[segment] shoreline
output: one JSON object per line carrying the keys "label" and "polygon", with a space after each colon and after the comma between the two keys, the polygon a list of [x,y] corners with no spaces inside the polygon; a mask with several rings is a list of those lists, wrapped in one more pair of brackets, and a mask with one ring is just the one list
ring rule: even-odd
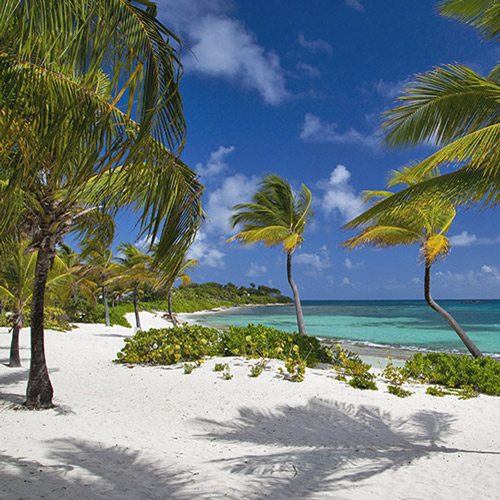
{"label": "shoreline", "polygon": [[[336,339],[317,336],[321,343],[331,348],[339,344],[345,349],[353,352],[357,354],[366,362],[374,366],[378,365],[385,367],[389,361],[389,355],[393,360],[393,364],[401,366],[416,353],[421,353],[442,352],[447,354],[462,355],[470,355],[465,351],[456,351],[419,348],[418,346],[370,345],[361,344],[360,342],[348,339]],[[216,325],[206,324],[196,320],[196,316],[216,314],[222,312],[234,309],[253,307],[293,306],[293,303],[283,304],[247,304],[239,306],[229,307],[224,306],[212,309],[188,313],[178,313],[176,316],[180,322],[185,322],[189,324],[195,324],[218,329],[225,329],[228,325]],[[484,353],[486,357],[487,355],[500,362],[500,353]]]}

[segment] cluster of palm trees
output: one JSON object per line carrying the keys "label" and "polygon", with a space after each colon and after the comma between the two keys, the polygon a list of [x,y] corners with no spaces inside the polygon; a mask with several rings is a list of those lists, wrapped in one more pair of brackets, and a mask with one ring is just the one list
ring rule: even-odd
{"label": "cluster of palm trees", "polygon": [[[131,298],[133,302],[137,329],[142,329],[139,312],[139,293],[144,290],[159,297],[169,297],[169,316],[176,326],[171,304],[172,286],[177,279],[189,284],[190,278],[185,271],[194,268],[198,262],[193,259],[184,259],[178,269],[165,271],[164,266],[159,266],[155,257],[156,245],[147,253],[131,243],[122,243],[115,258],[111,249],[84,248],[81,253],[73,252],[67,244],[59,245],[48,275],[46,293],[45,310],[46,314],[54,311],[62,316],[63,325],[69,309],[75,309],[77,313],[87,304],[94,306],[99,299],[104,307],[104,324],[110,327],[109,301],[113,306],[122,299]],[[32,298],[37,256],[36,252],[26,252],[29,245],[29,239],[25,237],[17,241],[11,240],[8,247],[4,244],[0,249],[0,307],[12,329],[12,335],[9,366],[14,367],[21,366],[19,351],[19,332],[28,321]]]}

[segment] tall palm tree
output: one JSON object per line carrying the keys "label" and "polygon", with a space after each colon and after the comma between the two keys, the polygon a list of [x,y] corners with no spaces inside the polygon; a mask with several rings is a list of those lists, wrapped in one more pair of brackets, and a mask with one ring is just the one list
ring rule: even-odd
{"label": "tall palm tree", "polygon": [[[360,233],[341,244],[345,248],[352,249],[367,245],[377,247],[387,247],[416,244],[420,245],[420,256],[425,267],[424,284],[424,294],[427,304],[445,319],[474,357],[483,357],[481,352],[451,315],[433,299],[430,292],[431,268],[436,261],[447,256],[452,248],[446,235],[456,214],[454,206],[450,201],[445,198],[437,199],[433,196],[421,199],[416,203],[409,203],[398,209],[390,209],[386,212],[379,213],[378,218],[372,219],[371,224],[361,229]],[[410,169],[405,169],[400,172],[393,172],[389,187],[402,183],[410,186],[416,184],[417,180]],[[389,191],[365,191],[365,199],[387,199],[394,195]],[[433,173],[431,177],[436,177],[437,173]]]}
{"label": "tall palm tree", "polygon": [[298,192],[294,193],[288,181],[275,174],[268,174],[260,183],[260,187],[253,196],[253,203],[236,204],[232,209],[237,212],[230,217],[233,227],[243,223],[243,231],[226,241],[238,240],[245,245],[260,243],[270,247],[282,245],[287,255],[287,277],[293,293],[299,333],[306,335],[306,331],[298,289],[292,277],[292,253],[304,242],[303,233],[306,225],[314,214],[311,208],[311,191],[303,184]]}
{"label": "tall palm tree", "polygon": [[[0,189],[0,237],[21,224],[31,239],[30,250],[38,251],[31,314],[31,362],[26,401],[28,407],[52,407],[53,390],[46,365],[44,343],[44,310],[45,290],[50,263],[56,253],[56,246],[69,231],[82,231],[85,219],[94,218],[97,222],[101,213],[113,214],[126,205],[136,210],[140,218],[140,228],[147,233],[160,236],[160,250],[171,244],[181,245],[191,236],[192,220],[202,218],[199,198],[202,190],[195,173],[177,158],[184,143],[185,127],[179,81],[182,70],[179,59],[180,40],[155,19],[155,4],[148,0],[72,0],[48,3],[43,0],[5,0],[0,8],[0,158],[2,167]],[[102,224],[85,225],[84,234],[100,232]]]}
{"label": "tall palm tree", "polygon": [[[444,175],[427,179],[400,192],[396,196],[386,199],[365,213],[357,222],[363,224],[378,212],[423,195],[439,197],[444,194],[455,203],[467,206],[479,204],[481,208],[496,206],[500,201],[500,105],[498,99],[500,88],[500,63],[485,78],[462,64],[448,64],[416,76],[397,99],[398,106],[387,112],[381,130],[383,140],[389,148],[414,146],[431,143],[438,145],[439,150],[414,167],[414,175],[422,176],[441,166],[451,167],[455,170]],[[486,39],[496,42],[500,41],[500,19],[498,2],[491,0],[443,0],[438,3],[438,9],[441,14],[455,20],[459,20],[479,29]]]}
{"label": "tall palm tree", "polygon": [[153,283],[157,280],[158,276],[151,266],[153,260],[151,256],[145,253],[131,243],[123,243],[117,248],[122,255],[116,259],[119,265],[119,282],[131,287],[133,295],[133,300],[136,323],[136,327],[142,331],[138,306],[139,296],[139,289],[140,285],[146,282]]}

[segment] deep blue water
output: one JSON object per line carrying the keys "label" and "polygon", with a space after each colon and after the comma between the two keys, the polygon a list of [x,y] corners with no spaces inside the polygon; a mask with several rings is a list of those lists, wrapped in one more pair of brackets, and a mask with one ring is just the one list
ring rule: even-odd
{"label": "deep blue water", "polygon": [[[381,301],[303,301],[303,310],[308,334],[324,338],[341,339],[368,344],[404,347],[427,350],[466,351],[458,336],[439,315],[428,307],[424,301]],[[474,303],[458,300],[443,300],[438,303],[452,314],[469,336],[484,353],[500,353],[500,300],[486,300]],[[297,330],[294,306],[290,306],[276,306],[240,308],[198,316],[197,320],[204,324],[218,326],[236,325],[245,327],[248,323],[261,324],[292,332]]]}

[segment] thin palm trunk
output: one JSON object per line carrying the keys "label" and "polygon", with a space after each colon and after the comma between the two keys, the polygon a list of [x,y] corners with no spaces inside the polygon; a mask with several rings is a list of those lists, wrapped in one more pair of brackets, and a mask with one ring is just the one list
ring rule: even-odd
{"label": "thin palm trunk", "polygon": [[177,327],[177,322],[175,318],[174,317],[172,309],[172,290],[171,287],[168,293],[168,311],[170,319],[174,327]]}
{"label": "thin palm trunk", "polygon": [[49,248],[43,247],[39,249],[36,263],[34,284],[31,307],[31,359],[29,377],[25,405],[29,408],[49,408],[53,406],[52,400],[53,390],[50,380],[46,363],[44,344],[44,299],[47,279],[51,260],[53,256],[53,251]]}
{"label": "thin palm trunk", "polygon": [[19,336],[21,328],[18,322],[14,321],[12,330],[12,334],[10,352],[10,356],[9,367],[20,367],[21,365],[19,347]]}
{"label": "thin palm trunk", "polygon": [[433,300],[430,294],[430,275],[431,265],[426,263],[425,269],[424,292],[426,301],[428,305],[442,316],[457,334],[474,358],[485,357],[482,353],[467,335],[453,317]]}
{"label": "thin palm trunk", "polygon": [[104,285],[102,285],[102,298],[105,310],[105,324],[108,328],[110,326],[109,311],[108,303],[106,294],[106,290]]}
{"label": "thin palm trunk", "polygon": [[138,283],[136,282],[135,281],[134,286],[133,295],[134,309],[136,321],[136,325],[138,329],[138,330],[142,330],[139,313],[138,306]]}
{"label": "thin palm trunk", "polygon": [[292,290],[294,299],[294,303],[296,312],[298,328],[300,334],[307,335],[301,305],[298,289],[292,278],[292,253],[287,251],[287,274],[288,280]]}

